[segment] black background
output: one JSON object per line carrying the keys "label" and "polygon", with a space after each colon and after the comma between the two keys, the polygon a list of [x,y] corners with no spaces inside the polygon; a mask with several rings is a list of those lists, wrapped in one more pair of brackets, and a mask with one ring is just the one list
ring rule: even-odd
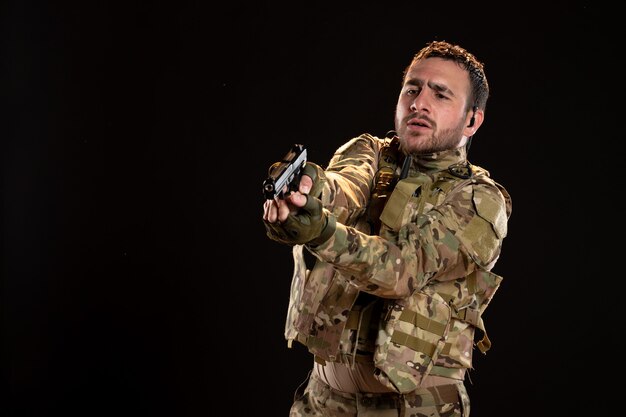
{"label": "black background", "polygon": [[611,196],[619,133],[613,132],[618,107],[612,104],[618,84],[613,17],[617,13],[594,2],[510,2],[425,5],[415,1],[377,2],[210,4],[206,2],[3,2],[2,6],[3,125],[2,320],[3,399],[0,410],[4,416],[122,416],[287,415],[293,392],[309,371],[312,359],[299,344],[288,350],[283,334],[292,264],[290,250],[264,237],[261,185],[269,166],[296,142],[308,146],[310,160],[324,166],[339,145],[365,131],[382,137],[391,128],[402,72],[414,53],[432,39],[460,43],[484,62],[492,93],[483,125],[473,142],[469,160],[488,169],[511,193],[514,204],[502,255],[494,270],[505,278],[484,318],[494,347],[484,357],[477,350],[469,387],[474,417],[501,416],[594,415],[618,405],[618,398],[599,394],[610,390],[611,355],[620,351],[610,319],[618,314],[619,294],[611,285],[620,278],[612,269],[619,248],[607,242],[620,237],[611,213],[619,213],[624,204]]}

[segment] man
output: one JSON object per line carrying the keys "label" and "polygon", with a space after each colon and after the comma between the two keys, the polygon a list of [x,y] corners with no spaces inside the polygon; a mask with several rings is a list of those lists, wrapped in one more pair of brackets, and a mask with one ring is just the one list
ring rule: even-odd
{"label": "man", "polygon": [[[476,344],[484,353],[491,346],[481,317],[502,279],[491,271],[500,253],[512,207],[509,194],[486,170],[467,161],[467,152],[472,138],[484,121],[489,89],[482,65],[474,56],[459,46],[436,40],[418,52],[405,72],[395,114],[395,134],[383,139],[364,133],[337,149],[326,169],[307,161],[296,192],[265,202],[263,218],[269,238],[293,246],[295,265],[285,335],[290,344],[293,339],[305,345],[315,358],[304,392],[297,392],[290,416],[469,416],[469,399],[463,383],[467,369],[471,368],[476,328],[482,337]],[[310,251],[317,259],[311,270],[307,269],[302,249]]]}

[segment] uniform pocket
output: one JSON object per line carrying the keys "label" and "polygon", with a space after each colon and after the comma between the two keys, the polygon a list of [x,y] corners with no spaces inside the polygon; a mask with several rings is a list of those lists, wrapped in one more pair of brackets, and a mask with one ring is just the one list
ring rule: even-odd
{"label": "uniform pocket", "polygon": [[377,377],[381,383],[400,393],[408,393],[418,388],[423,380],[430,372],[445,344],[448,336],[451,317],[451,308],[440,296],[417,292],[406,300],[390,302],[386,321],[378,337],[374,358],[377,369]]}
{"label": "uniform pocket", "polygon": [[398,182],[385,205],[380,217],[381,222],[394,231],[398,232],[401,226],[410,221],[411,213],[419,212],[418,207],[421,201],[423,201],[422,190],[429,178],[425,177],[409,177]]}

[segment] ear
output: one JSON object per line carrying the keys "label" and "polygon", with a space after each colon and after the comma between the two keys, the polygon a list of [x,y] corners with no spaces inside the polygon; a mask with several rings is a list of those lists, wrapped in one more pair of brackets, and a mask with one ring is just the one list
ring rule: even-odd
{"label": "ear", "polygon": [[[480,109],[475,110],[477,111],[469,111],[466,120],[466,126],[463,132],[464,136],[470,137],[474,135],[481,125],[484,119],[484,111]],[[471,122],[473,117],[473,123]]]}

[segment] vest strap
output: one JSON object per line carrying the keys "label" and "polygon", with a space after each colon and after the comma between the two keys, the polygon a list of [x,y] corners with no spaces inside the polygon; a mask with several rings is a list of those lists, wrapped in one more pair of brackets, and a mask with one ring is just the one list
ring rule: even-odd
{"label": "vest strap", "polygon": [[450,368],[434,365],[430,371],[430,375],[434,375],[439,376],[450,378],[458,380],[463,380],[465,376],[466,368]]}
{"label": "vest strap", "polygon": [[409,347],[413,350],[419,352],[426,354],[430,358],[432,358],[437,348],[436,345],[405,333],[397,330],[395,330],[391,338],[391,342],[397,344]]}
{"label": "vest strap", "polygon": [[405,309],[401,314],[399,320],[407,322],[412,324],[431,333],[441,336],[445,333],[446,325],[441,323],[437,321],[432,320],[425,316],[413,311],[409,311]]}

